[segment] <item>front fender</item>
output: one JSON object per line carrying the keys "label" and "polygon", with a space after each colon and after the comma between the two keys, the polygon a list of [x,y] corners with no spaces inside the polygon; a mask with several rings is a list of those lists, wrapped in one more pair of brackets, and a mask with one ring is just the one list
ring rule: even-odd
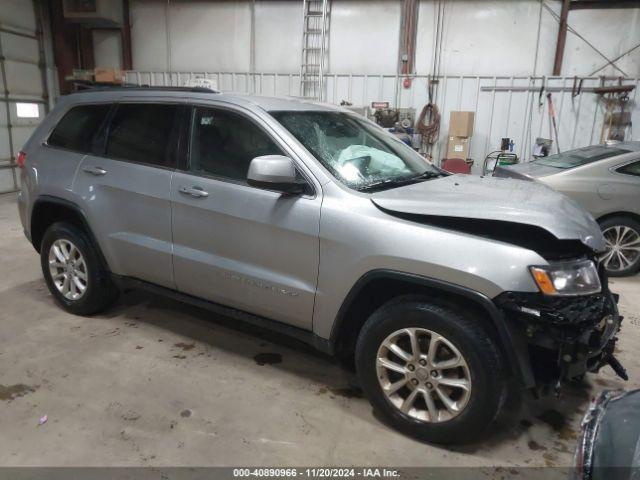
{"label": "front fender", "polygon": [[506,357],[508,368],[523,387],[530,387],[535,385],[533,373],[529,360],[526,341],[518,331],[511,328],[505,315],[489,297],[472,289],[440,280],[413,274],[383,269],[368,272],[359,279],[349,292],[340,308],[330,335],[330,343],[336,346],[339,342],[339,336],[344,330],[345,324],[348,320],[347,313],[360,294],[373,282],[381,280],[398,281],[408,283],[453,296],[461,297],[471,302],[483,311],[490,320],[494,331],[497,333],[498,347]]}

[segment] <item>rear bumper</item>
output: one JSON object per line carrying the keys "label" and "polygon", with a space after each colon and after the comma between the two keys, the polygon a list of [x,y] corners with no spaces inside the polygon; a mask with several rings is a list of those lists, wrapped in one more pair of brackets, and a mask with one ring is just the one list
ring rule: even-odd
{"label": "rear bumper", "polygon": [[20,220],[26,237],[31,241],[31,236],[29,231],[28,218],[28,194],[23,187],[17,194],[17,206]]}
{"label": "rear bumper", "polygon": [[597,294],[577,297],[550,297],[536,293],[505,292],[495,299],[496,305],[503,311],[508,322],[512,335],[519,338],[519,344],[525,347],[535,385],[541,387],[552,385],[558,387],[561,382],[581,375],[587,372],[596,371],[604,365],[614,363],[613,353],[622,318],[617,310],[617,296],[607,290]]}

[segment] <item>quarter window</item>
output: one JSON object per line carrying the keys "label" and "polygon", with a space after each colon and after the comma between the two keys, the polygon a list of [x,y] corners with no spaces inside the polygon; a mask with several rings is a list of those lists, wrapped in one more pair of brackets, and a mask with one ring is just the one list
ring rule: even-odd
{"label": "quarter window", "polygon": [[175,144],[174,128],[179,120],[179,109],[178,105],[158,104],[120,104],[110,124],[106,150],[106,156],[147,164],[174,168],[176,163],[176,149],[171,146]]}
{"label": "quarter window", "polygon": [[84,105],[75,107],[67,112],[57,125],[49,137],[47,144],[51,146],[73,150],[84,153],[90,153],[94,151],[92,147],[93,141],[98,131],[102,125],[110,109],[110,105],[106,104],[99,105]]}
{"label": "quarter window", "polygon": [[246,182],[249,165],[253,158],[264,155],[277,154],[283,153],[266,133],[245,117],[229,111],[195,106],[193,117],[192,134],[190,149],[190,167],[192,171],[205,173],[213,176],[242,182]]}
{"label": "quarter window", "polygon": [[638,162],[631,163],[621,167],[617,169],[617,172],[636,176],[640,176],[640,161],[636,161]]}

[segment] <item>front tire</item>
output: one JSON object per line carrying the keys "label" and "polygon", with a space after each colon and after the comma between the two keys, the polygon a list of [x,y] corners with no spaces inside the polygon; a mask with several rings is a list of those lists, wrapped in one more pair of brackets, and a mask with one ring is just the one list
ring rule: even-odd
{"label": "front tire", "polygon": [[609,276],[616,277],[628,276],[637,272],[640,268],[640,223],[631,218],[623,216],[614,216],[601,221],[600,225],[607,244],[607,252],[600,258]]}
{"label": "front tire", "polygon": [[91,315],[104,310],[114,303],[118,295],[118,290],[111,280],[107,271],[102,264],[97,250],[85,232],[74,225],[62,222],[58,222],[51,225],[44,234],[40,250],[42,271],[49,290],[58,304],[68,312],[79,315]]}
{"label": "front tire", "polygon": [[479,321],[467,317],[452,309],[429,303],[419,298],[407,298],[390,302],[373,313],[361,330],[356,347],[356,367],[362,387],[374,407],[391,426],[406,434],[425,441],[446,444],[458,444],[467,443],[480,437],[498,415],[506,397],[506,377],[501,356],[494,342]]}

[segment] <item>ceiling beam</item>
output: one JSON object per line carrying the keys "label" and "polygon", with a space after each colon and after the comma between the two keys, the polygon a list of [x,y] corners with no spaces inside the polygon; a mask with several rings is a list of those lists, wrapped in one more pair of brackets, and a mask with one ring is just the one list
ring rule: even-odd
{"label": "ceiling beam", "polygon": [[570,2],[570,10],[599,9],[612,9],[635,8],[640,8],[640,0],[574,0]]}

